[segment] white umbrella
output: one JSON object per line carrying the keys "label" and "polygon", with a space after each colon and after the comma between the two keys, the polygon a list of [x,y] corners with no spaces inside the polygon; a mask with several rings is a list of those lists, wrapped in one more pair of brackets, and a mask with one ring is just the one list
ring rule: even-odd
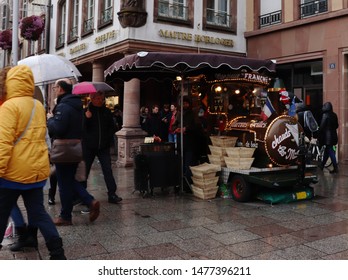
{"label": "white umbrella", "polygon": [[35,85],[43,85],[51,83],[58,79],[65,78],[75,78],[77,81],[79,77],[83,76],[72,62],[62,56],[50,54],[42,54],[28,57],[19,61],[18,60],[18,64],[27,65],[32,69],[35,81]]}

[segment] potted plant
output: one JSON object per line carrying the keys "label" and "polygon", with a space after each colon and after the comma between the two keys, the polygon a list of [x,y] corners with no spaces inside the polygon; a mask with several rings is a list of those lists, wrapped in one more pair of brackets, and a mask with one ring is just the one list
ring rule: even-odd
{"label": "potted plant", "polygon": [[43,31],[45,27],[45,21],[42,17],[33,15],[32,16],[26,17],[21,19],[19,26],[20,30],[20,34],[24,39],[29,40],[35,41],[38,40]]}
{"label": "potted plant", "polygon": [[12,49],[12,30],[5,30],[1,32],[0,33],[0,48],[2,48],[4,50],[8,50]]}

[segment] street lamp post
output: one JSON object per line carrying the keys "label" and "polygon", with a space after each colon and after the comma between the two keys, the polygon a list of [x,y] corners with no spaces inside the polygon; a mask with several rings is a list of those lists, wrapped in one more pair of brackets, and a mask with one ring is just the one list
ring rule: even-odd
{"label": "street lamp post", "polygon": [[13,1],[13,13],[12,32],[12,64],[13,66],[17,65],[18,61],[18,30],[19,12],[19,1]]}

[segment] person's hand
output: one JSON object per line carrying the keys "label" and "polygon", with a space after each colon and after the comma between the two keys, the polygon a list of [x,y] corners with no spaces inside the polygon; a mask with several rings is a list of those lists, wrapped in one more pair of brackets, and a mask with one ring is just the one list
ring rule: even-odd
{"label": "person's hand", "polygon": [[49,112],[48,114],[47,112],[47,120],[53,117],[54,115],[53,114]]}
{"label": "person's hand", "polygon": [[92,114],[88,109],[85,113],[86,118],[91,118],[92,116]]}

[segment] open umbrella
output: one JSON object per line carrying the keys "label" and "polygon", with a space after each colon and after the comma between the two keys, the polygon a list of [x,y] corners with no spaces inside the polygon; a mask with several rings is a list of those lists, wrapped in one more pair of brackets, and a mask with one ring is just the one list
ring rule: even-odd
{"label": "open umbrella", "polygon": [[35,85],[42,85],[49,84],[59,79],[64,78],[73,78],[77,79],[82,76],[80,72],[72,62],[62,56],[50,54],[42,54],[28,57],[17,62],[20,66],[20,64],[26,65],[30,67],[34,75]]}
{"label": "open umbrella", "polygon": [[86,81],[84,82],[78,83],[74,85],[72,92],[74,94],[79,94],[77,95],[85,94],[89,94],[98,92],[98,91],[106,93],[111,92],[115,92],[115,90],[105,82],[92,82]]}
{"label": "open umbrella", "polygon": [[[263,74],[268,74],[275,73],[275,64],[270,60],[263,60],[232,56],[215,54],[181,53],[157,52],[139,52],[139,53],[127,56],[115,62],[104,71],[105,78],[116,79],[120,79],[124,81],[128,81],[134,78],[137,78],[144,81],[148,79],[155,79],[160,80],[166,78],[173,80],[179,75],[181,78],[181,85],[180,104],[183,104],[184,88],[184,79],[190,76],[195,76],[200,74],[213,75],[217,73],[228,74],[232,72],[237,73],[245,72]],[[183,133],[181,128],[181,164],[183,167]],[[181,125],[183,122],[183,109],[181,105]],[[183,183],[181,179],[181,189],[183,189]],[[183,172],[181,176],[183,180]]]}

